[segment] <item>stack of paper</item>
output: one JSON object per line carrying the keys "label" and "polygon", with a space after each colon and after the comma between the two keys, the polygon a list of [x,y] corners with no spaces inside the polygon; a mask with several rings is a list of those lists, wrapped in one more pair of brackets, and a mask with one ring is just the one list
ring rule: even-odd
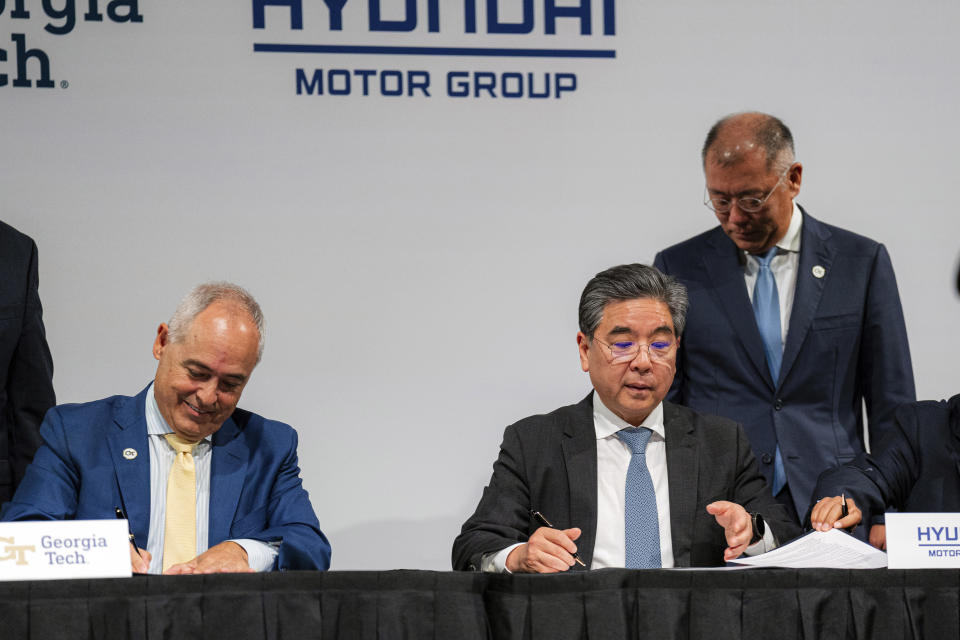
{"label": "stack of paper", "polygon": [[838,529],[834,529],[827,532],[814,531],[803,536],[786,545],[756,556],[742,556],[733,561],[733,564],[757,567],[812,568],[861,568],[866,569],[887,567],[887,554],[871,546]]}

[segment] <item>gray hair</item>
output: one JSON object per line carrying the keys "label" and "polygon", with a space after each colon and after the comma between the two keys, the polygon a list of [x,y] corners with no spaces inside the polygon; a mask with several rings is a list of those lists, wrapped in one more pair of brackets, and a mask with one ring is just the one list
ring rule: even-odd
{"label": "gray hair", "polygon": [[[708,132],[701,152],[702,160],[705,167],[709,151],[729,126],[733,125],[743,128],[743,132],[753,140],[766,153],[767,169],[771,171],[782,172],[795,162],[795,151],[792,133],[783,121],[772,115],[756,112],[743,112],[728,115],[717,121]],[[726,167],[740,161],[741,156],[735,154],[728,157],[724,156],[718,157],[717,161]]]}
{"label": "gray hair", "polygon": [[592,340],[596,329],[602,318],[604,308],[611,302],[644,298],[660,301],[666,305],[671,315],[676,335],[681,336],[684,327],[688,303],[686,287],[671,276],[664,274],[654,267],[641,264],[628,264],[613,267],[599,273],[588,282],[582,293],[579,306],[579,324],[581,332]]}
{"label": "gray hair", "polygon": [[258,344],[257,363],[261,359],[264,347],[264,322],[262,310],[251,294],[243,288],[235,284],[221,281],[204,283],[196,286],[183,298],[168,323],[169,338],[171,342],[182,342],[189,328],[196,317],[213,303],[220,302],[229,302],[237,304],[251,317],[258,331]]}

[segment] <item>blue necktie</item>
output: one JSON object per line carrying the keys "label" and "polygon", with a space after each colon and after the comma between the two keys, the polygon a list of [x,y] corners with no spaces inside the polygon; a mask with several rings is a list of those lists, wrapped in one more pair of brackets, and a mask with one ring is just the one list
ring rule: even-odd
{"label": "blue necktie", "polygon": [[[775,387],[777,386],[782,360],[782,345],[779,298],[775,279],[770,267],[771,261],[777,253],[776,245],[763,256],[753,255],[759,266],[759,271],[755,285],[753,299],[753,307],[757,323],[762,339],[767,363]],[[780,448],[778,443],[775,454],[773,485],[773,495],[777,495],[783,488],[786,483],[786,478]]]}
{"label": "blue necktie", "polygon": [[652,433],[651,429],[644,427],[622,429],[616,436],[630,448],[632,455],[627,474],[625,492],[625,563],[627,568],[661,568],[661,556],[656,498],[652,481],[645,459],[645,450]]}

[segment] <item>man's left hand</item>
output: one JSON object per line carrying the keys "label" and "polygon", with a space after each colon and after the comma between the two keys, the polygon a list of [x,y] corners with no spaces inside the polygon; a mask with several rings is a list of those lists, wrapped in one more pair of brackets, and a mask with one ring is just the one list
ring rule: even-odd
{"label": "man's left hand", "polygon": [[753,528],[750,516],[744,508],[738,504],[727,501],[718,501],[707,505],[706,509],[708,513],[715,516],[717,523],[724,528],[726,540],[728,547],[724,552],[724,561],[729,561],[738,557],[746,550],[753,536]]}
{"label": "man's left hand", "polygon": [[254,572],[249,566],[246,551],[237,543],[230,541],[225,541],[211,548],[188,562],[174,565],[167,569],[163,574],[172,575],[222,573],[235,573]]}
{"label": "man's left hand", "polygon": [[885,524],[876,524],[871,527],[868,538],[870,544],[876,548],[885,551],[887,550],[886,543]]}

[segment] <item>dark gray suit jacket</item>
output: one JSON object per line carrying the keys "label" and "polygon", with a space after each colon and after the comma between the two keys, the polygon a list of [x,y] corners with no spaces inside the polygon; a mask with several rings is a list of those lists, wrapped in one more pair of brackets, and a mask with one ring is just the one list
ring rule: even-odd
{"label": "dark gray suit jacket", "polygon": [[804,211],[796,289],[779,378],[772,381],[745,283],[739,250],[719,227],[658,253],[654,265],[687,285],[690,306],[678,353],[677,373],[668,399],[701,412],[727,417],[743,425],[764,475],[771,483],[775,448],[779,442],[797,514],[804,514],[821,471],[851,460],[864,450],[862,416],[865,403],[873,443],[892,429],[895,408],[916,398],[905,324],[894,274],[886,249],[877,242],[816,220]]}
{"label": "dark gray suit jacket", "polygon": [[[580,557],[589,568],[593,557],[597,523],[597,451],[591,394],[578,404],[564,407],[546,415],[532,416],[507,427],[493,474],[477,508],[453,544],[453,569],[479,569],[481,556],[526,540],[541,525],[529,516],[531,510],[540,511],[558,528],[580,527],[583,533],[577,543]],[[724,531],[704,508],[715,500],[727,500],[743,505],[748,511],[761,513],[781,544],[801,533],[782,508],[772,499],[741,428],[730,420],[704,415],[664,401],[664,416],[672,540],[675,563],[678,567],[723,565]]]}

